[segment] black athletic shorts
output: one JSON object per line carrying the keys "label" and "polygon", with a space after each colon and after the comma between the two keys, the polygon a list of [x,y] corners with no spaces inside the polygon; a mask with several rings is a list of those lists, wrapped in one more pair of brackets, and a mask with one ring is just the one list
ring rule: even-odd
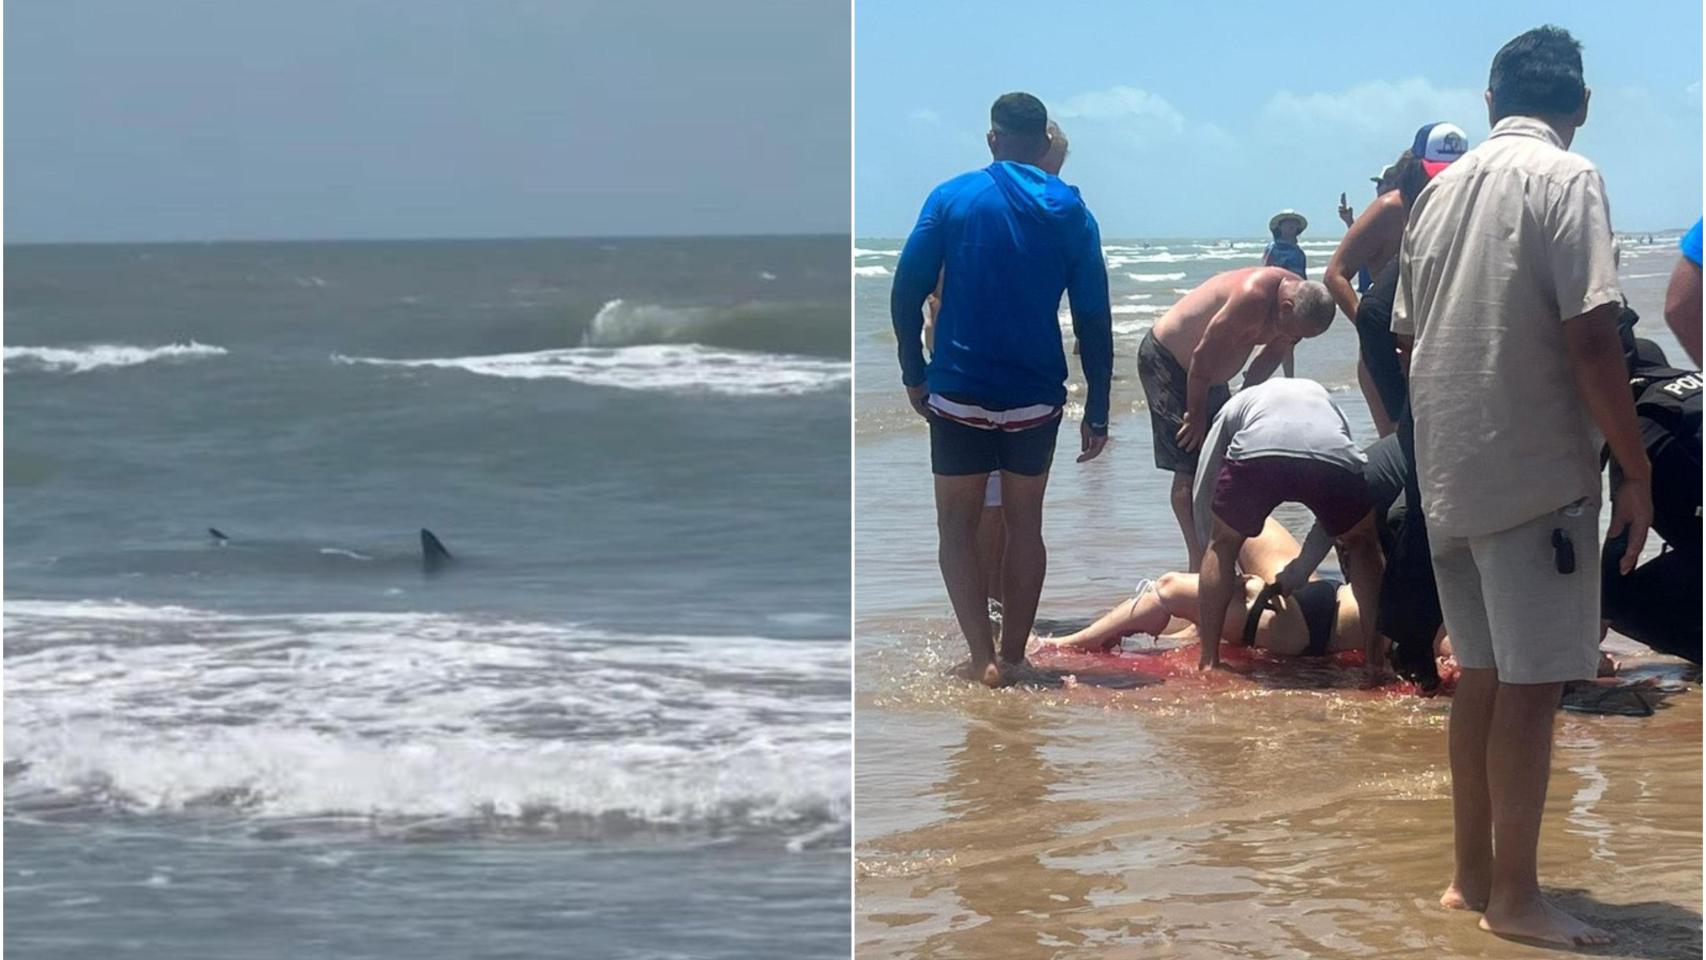
{"label": "black athletic shorts", "polygon": [[986,475],[998,469],[1025,476],[1039,476],[1046,473],[1051,466],[1062,418],[1058,413],[1044,424],[1016,431],[968,426],[933,411],[929,415],[932,473],[943,476]]}

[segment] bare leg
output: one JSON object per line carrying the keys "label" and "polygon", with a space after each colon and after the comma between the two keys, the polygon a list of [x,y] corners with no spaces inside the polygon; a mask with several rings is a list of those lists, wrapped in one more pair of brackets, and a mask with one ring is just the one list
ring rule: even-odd
{"label": "bare leg", "polygon": [[1192,494],[1193,474],[1175,472],[1170,491],[1171,504],[1187,545],[1187,572],[1199,572],[1202,560],[1203,546],[1197,539]]}
{"label": "bare leg", "polygon": [[1005,524],[1002,509],[998,506],[983,508],[977,532],[978,549],[981,567],[984,573],[988,598],[1000,602],[1002,598],[1002,586],[1005,544]]}
{"label": "bare leg", "polygon": [[970,652],[970,677],[987,684],[998,685],[1001,678],[995,663],[995,651],[985,592],[985,585],[976,547],[977,526],[982,513],[985,474],[966,476],[934,476],[939,540],[939,563],[951,603]]}
{"label": "bare leg", "polygon": [[1549,903],[1541,896],[1537,875],[1537,848],[1549,777],[1554,719],[1563,684],[1498,684],[1487,748],[1487,779],[1492,808],[1493,842],[1492,883],[1481,928],[1503,935],[1576,946],[1611,943],[1611,934],[1582,922]]}
{"label": "bare leg", "polygon": [[1384,402],[1372,377],[1363,360],[1359,358],[1357,369],[1359,385],[1379,436],[1383,437],[1395,432],[1396,425],[1387,413]]}
{"label": "bare leg", "polygon": [[1169,599],[1181,605],[1187,601],[1178,594],[1189,593],[1188,604],[1194,613],[1196,596],[1196,576],[1188,574],[1168,573],[1155,582],[1154,588],[1116,606],[1086,628],[1069,635],[1044,641],[1049,646],[1093,650],[1107,650],[1125,636],[1141,633],[1153,636],[1164,630],[1174,614],[1169,609]]}
{"label": "bare leg", "polygon": [[1235,574],[1235,561],[1245,537],[1216,516],[1199,578],[1198,604],[1201,617],[1199,622],[1200,646],[1199,668],[1209,668],[1218,665],[1220,639],[1224,631],[1228,605],[1241,583]]}
{"label": "bare leg", "polygon": [[1047,565],[1046,549],[1042,536],[1043,501],[1049,475],[1028,476],[1002,471],[1002,501],[1006,538],[1002,586],[1003,620],[1001,660],[1008,663],[1021,663],[1024,659],[1025,646],[1033,626]]}
{"label": "bare leg", "polygon": [[1492,816],[1488,785],[1487,750],[1499,682],[1495,669],[1464,669],[1453,694],[1448,731],[1454,822],[1454,872],[1452,882],[1441,898],[1441,905],[1451,909],[1485,910],[1492,881]]}
{"label": "bare leg", "polygon": [[1359,609],[1362,647],[1366,660],[1365,668],[1370,676],[1381,677],[1387,675],[1380,656],[1378,624],[1380,589],[1384,571],[1384,560],[1375,526],[1375,515],[1373,511],[1337,541],[1345,552],[1348,578]]}

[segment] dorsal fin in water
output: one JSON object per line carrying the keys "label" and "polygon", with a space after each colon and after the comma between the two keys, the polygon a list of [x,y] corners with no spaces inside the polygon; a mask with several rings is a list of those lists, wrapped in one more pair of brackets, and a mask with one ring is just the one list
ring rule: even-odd
{"label": "dorsal fin in water", "polygon": [[206,529],[209,534],[218,545],[225,545],[230,539],[217,528],[210,527]]}
{"label": "dorsal fin in water", "polygon": [[436,535],[426,528],[422,528],[420,532],[423,567],[428,572],[436,571],[454,559]]}

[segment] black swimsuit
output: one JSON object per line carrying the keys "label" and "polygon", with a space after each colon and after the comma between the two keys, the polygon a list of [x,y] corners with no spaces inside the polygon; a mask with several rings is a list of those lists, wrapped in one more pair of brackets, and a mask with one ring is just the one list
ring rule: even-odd
{"label": "black swimsuit", "polygon": [[1307,583],[1293,594],[1308,629],[1309,643],[1303,655],[1310,656],[1322,656],[1327,654],[1336,622],[1339,603],[1337,594],[1341,584],[1331,580],[1315,580]]}
{"label": "black swimsuit", "polygon": [[[1339,607],[1337,592],[1342,583],[1323,579],[1308,582],[1292,596],[1305,622],[1309,638],[1307,646],[1302,655],[1316,657],[1328,654]],[[1253,645],[1260,615],[1264,609],[1275,609],[1277,586],[1269,584],[1264,588],[1250,608],[1243,637],[1244,646]]]}

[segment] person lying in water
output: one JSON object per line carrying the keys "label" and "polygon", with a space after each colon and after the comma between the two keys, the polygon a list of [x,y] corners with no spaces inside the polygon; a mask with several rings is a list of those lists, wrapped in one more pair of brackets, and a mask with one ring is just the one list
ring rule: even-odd
{"label": "person lying in water", "polygon": [[[1253,646],[1281,656],[1320,656],[1360,649],[1363,641],[1361,612],[1350,586],[1333,579],[1311,578],[1288,596],[1278,596],[1267,590],[1272,602],[1256,617]],[[1112,649],[1125,635],[1187,636],[1186,631],[1172,632],[1176,619],[1194,626],[1201,622],[1199,579],[1195,573],[1169,572],[1141,586],[1137,596],[1113,608],[1088,627],[1066,636],[1038,639],[1040,647],[1100,651]],[[1251,611],[1271,583],[1303,552],[1297,540],[1275,519],[1268,517],[1260,534],[1246,540],[1237,555],[1244,590],[1235,590],[1228,605],[1221,638],[1225,642],[1244,642]],[[1443,658],[1442,671],[1451,668],[1449,641],[1441,634],[1436,640],[1436,656]]]}

